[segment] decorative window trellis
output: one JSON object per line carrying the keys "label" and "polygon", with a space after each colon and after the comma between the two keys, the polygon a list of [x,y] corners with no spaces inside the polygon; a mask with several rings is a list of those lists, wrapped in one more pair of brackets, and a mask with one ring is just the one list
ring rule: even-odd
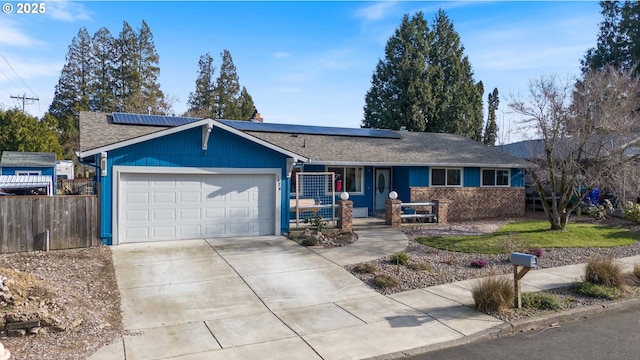
{"label": "decorative window trellis", "polygon": [[336,193],[335,189],[336,175],[334,172],[295,172],[295,190],[290,201],[291,212],[295,214],[295,222],[297,227],[301,221],[307,218],[313,217],[317,215],[326,220],[336,221],[335,211],[336,207]]}

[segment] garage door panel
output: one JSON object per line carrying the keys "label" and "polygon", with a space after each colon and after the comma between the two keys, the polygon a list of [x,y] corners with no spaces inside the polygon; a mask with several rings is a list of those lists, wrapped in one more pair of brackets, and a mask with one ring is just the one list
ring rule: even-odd
{"label": "garage door panel", "polygon": [[183,191],[179,193],[180,199],[180,203],[183,204],[189,204],[198,203],[196,204],[202,203],[202,193],[198,191],[199,192],[191,191]]}
{"label": "garage door panel", "polygon": [[224,208],[207,208],[205,211],[205,220],[212,221],[218,220],[223,221],[226,219],[226,209]]}
{"label": "garage door panel", "polygon": [[183,221],[195,221],[199,223],[200,223],[202,219],[202,209],[198,208],[181,208],[183,209],[179,209],[179,216],[178,220]]}
{"label": "garage door panel", "polygon": [[123,221],[120,242],[133,242],[252,235],[269,235],[275,233],[275,176],[262,174],[252,175],[210,174],[201,175],[189,174],[145,174],[123,173],[119,188],[123,193],[123,201],[119,206]]}
{"label": "garage door panel", "polygon": [[152,220],[155,221],[175,221],[176,219],[176,210],[174,209],[157,209],[153,211],[153,215]]}
{"label": "garage door panel", "polygon": [[131,192],[133,193],[128,193],[125,197],[125,203],[130,204],[148,204],[149,202],[149,194],[147,193],[139,193]]}
{"label": "garage door panel", "polygon": [[158,192],[153,193],[153,203],[156,204],[175,204],[176,202],[176,192],[160,191]]}
{"label": "garage door panel", "polygon": [[149,228],[147,227],[130,227],[126,229],[125,233],[126,239],[130,240],[131,242],[140,241],[144,241],[150,239]]}
{"label": "garage door panel", "polygon": [[150,219],[150,215],[149,217],[150,210],[146,209],[130,209],[132,210],[127,210],[125,214],[125,218],[128,222],[132,222],[141,221],[147,223]]}

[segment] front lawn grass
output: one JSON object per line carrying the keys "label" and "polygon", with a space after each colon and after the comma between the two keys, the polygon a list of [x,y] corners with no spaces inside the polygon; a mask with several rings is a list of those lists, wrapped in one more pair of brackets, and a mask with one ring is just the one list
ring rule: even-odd
{"label": "front lawn grass", "polygon": [[419,243],[439,249],[467,253],[490,254],[498,254],[505,253],[504,244],[507,239],[514,238],[518,241],[526,242],[531,248],[593,247],[610,247],[628,245],[632,244],[640,240],[640,234],[621,227],[584,223],[571,223],[567,224],[565,231],[555,231],[549,230],[549,222],[542,220],[537,221],[525,221],[506,224],[493,233],[486,235],[422,237],[416,239]]}

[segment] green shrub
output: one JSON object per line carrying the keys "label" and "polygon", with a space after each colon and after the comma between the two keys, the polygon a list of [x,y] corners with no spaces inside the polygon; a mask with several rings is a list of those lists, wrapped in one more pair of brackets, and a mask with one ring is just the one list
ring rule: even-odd
{"label": "green shrub", "polygon": [[305,224],[308,223],[316,227],[316,228],[318,232],[322,232],[326,230],[327,224],[323,219],[321,216],[316,214],[316,215],[305,218],[304,221]]}
{"label": "green shrub", "polygon": [[612,287],[620,287],[623,283],[624,279],[624,275],[621,267],[610,258],[596,256],[588,260],[585,271],[585,281],[590,283]]}
{"label": "green shrub", "polygon": [[611,300],[617,299],[621,297],[622,293],[621,289],[616,287],[610,287],[599,284],[595,284],[588,282],[575,282],[570,287],[570,291],[585,296],[597,298],[601,298]]}
{"label": "green shrub", "polygon": [[317,243],[317,239],[312,237],[306,237],[300,241],[300,244],[303,246],[315,246]]}
{"label": "green shrub", "polygon": [[400,281],[396,278],[388,275],[382,274],[375,276],[374,283],[374,285],[379,288],[391,288],[399,285]]}
{"label": "green shrub", "polygon": [[624,209],[624,217],[629,220],[630,220],[635,223],[639,223],[640,221],[640,204],[635,204],[631,201],[627,201],[625,204]]}
{"label": "green shrub", "polygon": [[404,265],[408,264],[409,260],[409,255],[404,252],[402,252],[391,255],[390,260],[392,263],[400,265]]}
{"label": "green shrub", "polygon": [[372,264],[365,263],[362,263],[357,265],[353,268],[354,272],[361,274],[378,272],[378,267]]}
{"label": "green shrub", "polygon": [[513,303],[514,295],[513,283],[507,276],[493,276],[491,277],[481,278],[474,283],[472,287],[472,294],[475,304],[476,310],[488,313],[497,313],[508,307]]}
{"label": "green shrub", "polygon": [[426,263],[418,262],[415,263],[413,262],[409,264],[408,263],[407,267],[415,271],[420,271],[432,273],[436,270],[430,265]]}
{"label": "green shrub", "polygon": [[556,297],[551,294],[546,293],[534,292],[523,292],[522,295],[522,306],[526,308],[542,310],[558,310],[561,306],[561,301]]}

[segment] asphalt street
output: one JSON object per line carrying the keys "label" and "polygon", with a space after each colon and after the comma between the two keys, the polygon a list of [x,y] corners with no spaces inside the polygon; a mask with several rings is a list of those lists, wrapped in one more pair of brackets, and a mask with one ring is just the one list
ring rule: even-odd
{"label": "asphalt street", "polygon": [[485,359],[498,360],[524,359],[529,360],[543,359],[548,360],[558,359],[567,360],[578,359],[583,360],[622,359],[627,360],[640,359],[640,305],[617,312],[601,314],[565,323],[555,324],[538,331],[519,333],[515,335],[491,340],[478,342],[407,358],[413,360],[433,360],[468,359],[481,360]]}

